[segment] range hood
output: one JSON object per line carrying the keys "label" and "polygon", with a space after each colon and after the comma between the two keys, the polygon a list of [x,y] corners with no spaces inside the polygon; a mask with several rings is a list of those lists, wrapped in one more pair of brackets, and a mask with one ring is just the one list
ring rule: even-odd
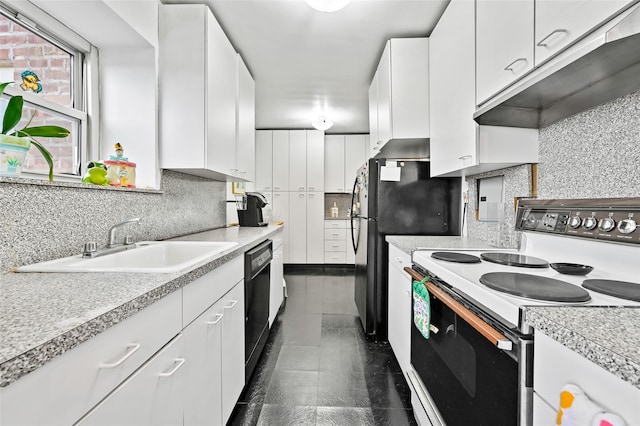
{"label": "range hood", "polygon": [[574,53],[557,61],[551,61],[529,75],[499,96],[477,110],[473,118],[480,124],[532,128],[542,128],[570,116],[627,94],[640,90],[640,5],[637,5],[614,25],[587,37],[583,46],[577,46]]}
{"label": "range hood", "polygon": [[415,160],[429,160],[430,156],[430,148],[429,139],[425,138],[415,139],[390,139],[373,158],[392,159]]}

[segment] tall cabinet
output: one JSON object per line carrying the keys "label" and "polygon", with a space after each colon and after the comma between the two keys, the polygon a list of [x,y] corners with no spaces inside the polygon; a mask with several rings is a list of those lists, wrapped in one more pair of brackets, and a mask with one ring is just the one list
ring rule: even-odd
{"label": "tall cabinet", "polygon": [[352,135],[329,135],[325,136],[325,150],[324,155],[325,171],[324,175],[325,183],[325,192],[334,193],[351,193],[353,184],[357,170],[365,163],[368,157],[369,135],[361,134],[354,134]]}
{"label": "tall cabinet", "polygon": [[272,204],[267,207],[273,219],[285,222],[283,237],[284,248],[283,253],[284,263],[311,264],[324,263],[324,233],[323,229],[324,211],[324,132],[312,130],[257,130],[256,135],[256,190],[265,194]]}

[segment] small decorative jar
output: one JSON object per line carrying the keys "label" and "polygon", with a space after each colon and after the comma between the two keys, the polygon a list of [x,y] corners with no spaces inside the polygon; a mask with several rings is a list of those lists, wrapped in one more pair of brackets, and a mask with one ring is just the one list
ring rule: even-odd
{"label": "small decorative jar", "polygon": [[30,140],[27,138],[0,134],[0,176],[15,177],[19,177],[31,144]]}

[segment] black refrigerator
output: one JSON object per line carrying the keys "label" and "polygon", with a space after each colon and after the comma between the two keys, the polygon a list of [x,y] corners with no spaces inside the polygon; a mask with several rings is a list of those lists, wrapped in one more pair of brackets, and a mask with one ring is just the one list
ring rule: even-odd
{"label": "black refrigerator", "polygon": [[430,178],[430,163],[426,161],[406,161],[374,158],[368,161],[357,173],[352,192],[351,240],[355,253],[355,301],[365,333],[375,341],[387,341],[388,265],[388,244],[385,240],[386,235],[414,235],[459,236],[461,231],[461,178]]}

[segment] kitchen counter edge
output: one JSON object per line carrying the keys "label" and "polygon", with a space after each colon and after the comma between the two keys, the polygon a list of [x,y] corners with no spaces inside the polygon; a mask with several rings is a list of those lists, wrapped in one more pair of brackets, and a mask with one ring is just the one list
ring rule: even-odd
{"label": "kitchen counter edge", "polygon": [[[133,286],[143,281],[152,282],[151,286],[127,301],[111,306],[108,311],[92,313],[97,308],[88,306],[84,312],[88,318],[80,324],[74,324],[75,317],[69,319],[70,326],[62,331],[55,329],[43,339],[42,335],[17,332],[24,335],[26,342],[12,342],[10,348],[4,347],[6,343],[4,338],[0,345],[0,388],[5,387],[27,374],[41,367],[53,359],[126,319],[164,297],[237,257],[252,247],[282,231],[283,225],[270,225],[266,227],[253,228],[227,227],[173,238],[170,240],[193,241],[214,241],[239,242],[236,246],[224,251],[204,265],[183,273],[151,274],[135,273],[117,274],[120,286],[129,283]],[[8,289],[13,285],[19,286],[31,279],[40,282],[58,281],[60,286],[70,283],[81,288],[88,282],[109,279],[102,273],[1,273],[0,287],[3,309],[12,301],[3,288]],[[0,325],[5,336],[15,333],[11,328],[15,322],[4,309]],[[44,323],[42,329],[50,328],[47,322],[52,319],[44,313],[41,318]],[[52,301],[45,297],[41,304],[50,306]],[[64,323],[64,319],[58,319],[57,323]],[[87,283],[87,294],[91,291]],[[29,300],[33,304],[39,301]]]}

